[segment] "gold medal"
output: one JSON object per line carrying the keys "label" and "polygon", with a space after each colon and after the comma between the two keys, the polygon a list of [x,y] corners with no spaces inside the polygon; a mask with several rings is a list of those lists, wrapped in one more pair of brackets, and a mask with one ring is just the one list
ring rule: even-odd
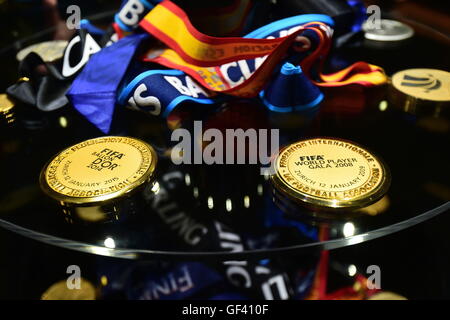
{"label": "gold medal", "polygon": [[7,123],[8,124],[14,122],[14,102],[9,99],[7,94],[0,94],[0,116],[2,121]]}
{"label": "gold medal", "polygon": [[31,45],[21,50],[16,54],[16,59],[21,62],[29,53],[34,52],[38,54],[46,62],[53,62],[63,57],[64,51],[67,46],[68,42],[65,40],[52,40]]}
{"label": "gold medal", "polygon": [[96,290],[94,286],[88,281],[82,278],[80,278],[79,288],[75,287],[71,289],[69,289],[67,281],[65,280],[60,281],[54,284],[45,291],[41,296],[41,300],[95,300],[96,296]]}
{"label": "gold medal", "polygon": [[384,291],[377,293],[368,298],[368,300],[407,300],[407,298],[396,293],[387,291]]}
{"label": "gold medal", "polygon": [[108,136],[88,140],[75,145],[64,150],[57,155],[43,168],[40,178],[41,187],[45,193],[67,207],[75,207],[79,217],[87,221],[100,221],[104,212],[109,206],[112,211],[117,210],[117,206],[108,204],[131,194],[136,190],[153,180],[157,161],[157,155],[153,148],[143,141],[131,137]]}
{"label": "gold medal", "polygon": [[382,161],[366,149],[352,142],[334,138],[315,138],[294,143],[281,150],[275,160],[275,173],[271,177],[272,182],[277,191],[296,202],[323,209],[353,209],[366,207],[380,199],[386,192],[390,183],[390,173]]}
{"label": "gold medal", "polygon": [[389,99],[392,104],[406,112],[418,115],[424,115],[439,116],[443,113],[450,113],[449,109],[450,105],[450,73],[445,71],[434,69],[421,69],[410,69],[401,71],[394,74],[391,79],[391,83],[389,91]]}

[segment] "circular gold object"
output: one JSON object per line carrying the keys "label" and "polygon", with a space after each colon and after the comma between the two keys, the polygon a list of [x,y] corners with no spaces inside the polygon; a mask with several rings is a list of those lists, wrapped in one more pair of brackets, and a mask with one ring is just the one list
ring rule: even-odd
{"label": "circular gold object", "polygon": [[54,40],[50,41],[47,41],[31,45],[21,50],[16,54],[16,59],[21,62],[29,53],[34,52],[38,54],[46,62],[53,62],[57,60],[62,58],[64,53],[65,48],[67,47],[68,41],[64,40]]}
{"label": "circular gold object", "polygon": [[14,121],[14,106],[15,106],[12,100],[10,100],[7,94],[0,94],[0,118],[7,123],[10,123]]}
{"label": "circular gold object", "polygon": [[420,115],[431,115],[438,116],[443,112],[447,112],[450,105],[450,73],[445,71],[434,69],[427,69],[419,68],[417,69],[408,69],[395,73],[391,78],[391,83],[389,93],[389,100],[396,106],[409,113]]}
{"label": "circular gold object", "polygon": [[352,142],[334,138],[315,138],[294,143],[281,150],[275,160],[275,172],[271,177],[272,182],[277,190],[292,200],[314,207],[324,209],[355,208],[365,207],[379,200],[386,192],[390,184],[390,173],[382,161],[364,148]]}
{"label": "circular gold object", "polygon": [[72,286],[72,283],[68,284],[66,280],[60,281],[54,284],[45,291],[42,295],[40,300],[95,300],[96,296],[96,290],[94,286],[88,281],[80,277],[79,287],[74,286],[71,290],[68,285]]}
{"label": "circular gold object", "polygon": [[131,137],[108,136],[88,140],[75,145],[64,150],[53,158],[41,171],[40,182],[43,191],[53,198],[65,204],[95,204],[102,203],[107,200],[115,199],[128,194],[140,186],[151,180],[154,176],[157,160],[157,156],[153,148],[143,141]]}

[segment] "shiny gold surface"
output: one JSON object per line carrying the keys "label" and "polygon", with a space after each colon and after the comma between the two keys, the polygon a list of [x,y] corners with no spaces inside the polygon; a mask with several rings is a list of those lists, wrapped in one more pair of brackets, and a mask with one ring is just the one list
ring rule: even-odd
{"label": "shiny gold surface", "polygon": [[0,94],[0,113],[6,113],[11,111],[12,108],[13,110],[14,105],[13,101],[10,99],[9,99],[7,94]]}
{"label": "shiny gold surface", "polygon": [[145,142],[134,138],[109,136],[87,140],[64,150],[53,158],[42,170],[40,180],[42,189],[50,196],[64,204],[93,204],[120,197],[132,191],[153,178],[157,161],[157,156],[153,148]]}
{"label": "shiny gold surface", "polygon": [[7,122],[5,123],[10,123],[14,122],[14,102],[10,99],[9,98],[7,94],[0,94],[0,120]]}
{"label": "shiny gold surface", "polygon": [[364,148],[352,142],[333,138],[315,138],[294,143],[280,151],[275,161],[275,174],[271,176],[272,183],[281,192],[293,200],[321,208],[360,208],[368,206],[381,198],[386,192],[390,183],[390,173],[382,161]]}
{"label": "shiny gold surface", "polygon": [[34,52],[38,54],[46,62],[52,62],[57,60],[63,57],[64,51],[67,46],[68,41],[64,40],[54,40],[50,41],[47,41],[31,45],[21,50],[16,54],[16,59],[21,62],[29,53]]}
{"label": "shiny gold surface", "polygon": [[88,281],[80,277],[80,283],[79,288],[69,289],[66,280],[60,281],[54,284],[45,291],[41,296],[41,300],[95,300],[96,296],[96,290],[94,286]]}
{"label": "shiny gold surface", "polygon": [[368,298],[368,300],[407,300],[407,298],[396,293],[387,291],[382,291],[384,292],[377,293]]}
{"label": "shiny gold surface", "polygon": [[408,69],[395,73],[392,77],[392,85],[398,90],[408,95],[425,100],[438,101],[450,101],[450,73],[445,71],[434,69]]}
{"label": "shiny gold surface", "polygon": [[366,214],[370,216],[376,216],[383,213],[387,211],[387,210],[390,206],[391,201],[387,195],[384,196],[384,197],[372,204],[366,207],[362,208],[356,210],[356,213],[361,213]]}
{"label": "shiny gold surface", "polygon": [[408,69],[396,73],[392,76],[390,82],[389,99],[396,107],[400,108],[404,111],[414,114],[421,115],[431,115],[438,116],[443,112],[447,112],[450,105],[450,73],[445,71],[434,69]]}

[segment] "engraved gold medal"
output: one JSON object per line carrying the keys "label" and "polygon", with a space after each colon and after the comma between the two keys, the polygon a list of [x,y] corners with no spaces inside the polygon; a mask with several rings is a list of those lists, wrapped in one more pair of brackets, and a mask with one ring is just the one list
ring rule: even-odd
{"label": "engraved gold medal", "polygon": [[153,148],[145,142],[134,138],[109,136],[88,140],[75,145],[64,150],[54,157],[42,170],[40,180],[42,189],[51,197],[63,203],[76,204],[94,204],[121,197],[130,193],[153,178],[157,160],[157,156]]}
{"label": "engraved gold medal", "polygon": [[315,207],[326,209],[350,208],[354,209],[368,206],[381,198],[387,191],[390,181],[390,175],[388,169],[380,159],[362,147],[352,142],[333,138],[315,138],[294,143],[281,150],[275,160],[275,173],[271,177],[272,182],[277,190],[292,200]]}

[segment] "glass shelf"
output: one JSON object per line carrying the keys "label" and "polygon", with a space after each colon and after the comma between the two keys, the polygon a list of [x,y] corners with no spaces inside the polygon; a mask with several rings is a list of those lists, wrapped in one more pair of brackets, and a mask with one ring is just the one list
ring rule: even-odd
{"label": "glass shelf", "polygon": [[[139,138],[153,145],[160,155],[158,183],[160,188],[157,194],[148,194],[146,206],[137,214],[109,223],[73,223],[64,215],[60,206],[41,192],[38,182],[39,172],[46,162],[60,150],[83,140],[102,134],[69,106],[49,113],[44,113],[18,106],[16,126],[2,132],[0,143],[0,182],[0,226],[29,238],[52,245],[99,255],[131,259],[171,258],[176,259],[216,259],[223,260],[260,258],[283,254],[335,249],[356,244],[392,234],[423,222],[449,210],[448,194],[450,178],[449,132],[447,120],[421,119],[400,112],[386,102],[386,87],[371,89],[353,88],[329,90],[317,116],[298,126],[295,119],[277,119],[255,101],[245,102],[251,104],[252,112],[250,126],[263,122],[278,128],[281,120],[285,129],[280,131],[283,144],[312,136],[338,137],[352,140],[374,151],[386,161],[392,173],[392,184],[382,206],[384,211],[330,222],[293,217],[282,212],[274,203],[269,181],[256,173],[258,168],[244,165],[229,167],[209,167],[204,165],[176,166],[170,161],[170,131],[165,120],[153,118],[125,109],[116,110],[111,135],[125,135]],[[347,56],[385,66],[388,73],[411,67],[445,67],[445,50],[428,50],[426,58],[422,49],[428,40],[416,37],[409,47],[414,54],[400,62],[391,56],[374,55],[372,61],[365,50],[357,49],[346,52]],[[0,51],[1,61],[9,69],[2,81],[13,83],[16,77],[17,63],[14,58],[17,51],[32,43],[49,40],[50,31],[33,36]],[[236,105],[243,102],[231,101],[225,106],[199,113],[204,121],[214,118],[215,123],[223,123],[236,116]],[[219,239],[218,230],[224,232],[224,228],[223,223],[239,237],[244,249],[234,252],[225,251]],[[169,206],[179,218],[177,224],[163,215]],[[199,111],[196,106],[186,105],[179,110],[194,113]],[[327,231],[327,240],[318,236],[323,230]]]}

